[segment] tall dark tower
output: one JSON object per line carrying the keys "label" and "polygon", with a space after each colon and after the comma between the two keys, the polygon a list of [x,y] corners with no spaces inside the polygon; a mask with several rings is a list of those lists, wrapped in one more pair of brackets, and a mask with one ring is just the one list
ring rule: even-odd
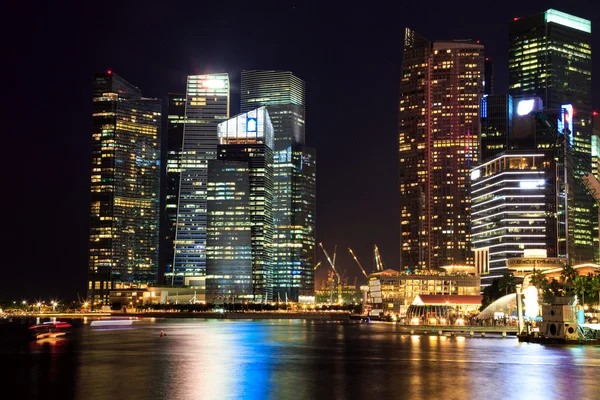
{"label": "tall dark tower", "polygon": [[481,124],[481,136],[480,159],[483,162],[508,149],[509,138],[512,134],[513,110],[513,101],[511,96],[506,94],[492,94],[486,95],[482,98],[480,110]]}
{"label": "tall dark tower", "polygon": [[93,92],[91,198],[88,287],[88,300],[95,306],[108,304],[110,289],[144,289],[148,284],[157,282],[158,268],[159,226],[160,154],[161,100],[144,98],[139,89],[111,71],[94,75]]}
{"label": "tall dark tower", "polygon": [[174,241],[176,233],[177,214],[177,210],[179,195],[180,176],[182,167],[182,156],[183,136],[185,116],[186,94],[179,94],[169,93],[167,107],[167,140],[165,177],[166,181],[164,199],[164,208],[162,216],[161,231],[161,244],[160,248],[161,260],[161,268],[163,272],[173,273],[174,249]]}
{"label": "tall dark tower", "polygon": [[445,265],[470,263],[473,259],[470,249],[470,215],[469,174],[471,166],[478,161],[480,125],[479,120],[479,107],[483,92],[484,58],[483,45],[467,41],[454,41],[432,42],[420,36],[410,29],[406,29],[405,36],[400,91],[399,116],[399,136],[401,236],[401,267],[412,269],[435,269]]}
{"label": "tall dark tower", "polygon": [[569,168],[574,177],[574,204],[569,207],[573,213],[574,249],[568,256],[572,262],[592,261],[594,257],[593,225],[595,220],[593,199],[583,184],[581,177],[591,171],[592,99],[591,88],[592,59],[591,44],[591,21],[555,10],[550,9],[544,12],[521,18],[514,18],[511,24],[509,44],[509,93],[516,99],[526,96],[531,97],[536,96],[541,98],[545,110],[557,110],[559,114],[565,114],[563,110],[572,111],[572,139],[573,163]]}
{"label": "tall dark tower", "polygon": [[261,106],[266,106],[273,125],[274,137],[273,159],[274,177],[273,219],[274,223],[273,272],[273,300],[308,301],[314,296],[314,278],[313,267],[315,263],[316,185],[316,153],[314,149],[305,146],[305,83],[290,71],[243,71],[241,75],[241,111],[246,112]]}

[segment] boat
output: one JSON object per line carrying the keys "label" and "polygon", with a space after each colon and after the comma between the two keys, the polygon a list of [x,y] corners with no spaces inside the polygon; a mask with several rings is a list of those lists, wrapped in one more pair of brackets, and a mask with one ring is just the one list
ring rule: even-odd
{"label": "boat", "polygon": [[133,325],[134,319],[128,319],[112,318],[110,319],[103,319],[91,321],[90,326],[95,327],[102,327],[123,326],[129,326]]}
{"label": "boat", "polygon": [[55,322],[46,322],[42,324],[30,326],[29,328],[32,340],[38,340],[50,338],[55,338],[59,337],[64,336],[70,333],[71,326],[68,322],[57,321]]}

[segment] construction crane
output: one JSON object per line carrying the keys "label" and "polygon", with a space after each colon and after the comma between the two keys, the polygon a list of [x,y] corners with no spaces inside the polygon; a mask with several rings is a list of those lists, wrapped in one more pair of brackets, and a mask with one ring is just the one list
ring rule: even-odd
{"label": "construction crane", "polygon": [[[326,251],[323,246],[321,241],[319,244],[325,256],[331,267],[338,279],[337,287],[338,289],[338,300],[341,299],[341,277],[337,271],[335,267],[335,262],[331,259]],[[334,252],[334,260],[335,258],[335,254],[337,247],[336,245]]]}
{"label": "construction crane", "polygon": [[364,276],[368,279],[368,275],[360,262],[356,256],[351,248],[348,248],[349,252],[352,256],[357,264],[361,270]]}
{"label": "construction crane", "polygon": [[376,267],[379,272],[379,270],[383,271],[386,267],[381,258],[377,245],[374,245],[374,258]]}
{"label": "construction crane", "polygon": [[320,261],[314,266],[313,270],[315,270],[320,266],[322,262]]}

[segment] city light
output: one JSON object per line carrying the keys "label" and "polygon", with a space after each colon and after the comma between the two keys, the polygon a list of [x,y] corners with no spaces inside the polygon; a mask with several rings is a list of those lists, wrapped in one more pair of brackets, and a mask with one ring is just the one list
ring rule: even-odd
{"label": "city light", "polygon": [[520,116],[528,115],[533,109],[535,104],[535,100],[533,99],[525,99],[527,100],[522,100],[518,103],[517,108],[517,114]]}

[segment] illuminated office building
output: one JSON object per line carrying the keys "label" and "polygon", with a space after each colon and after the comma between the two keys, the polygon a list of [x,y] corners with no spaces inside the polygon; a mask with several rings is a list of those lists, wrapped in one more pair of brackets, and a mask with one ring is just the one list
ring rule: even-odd
{"label": "illuminated office building", "polygon": [[[214,180],[209,180],[207,254],[207,291],[209,299],[239,301],[250,298],[257,302],[267,302],[273,300],[273,270],[272,261],[273,239],[273,127],[266,107],[261,107],[234,117],[218,125],[218,161],[211,161],[209,169]],[[251,277],[251,286],[247,283]]]}
{"label": "illuminated office building", "polygon": [[245,112],[260,106],[266,106],[273,124],[274,136],[273,162],[274,174],[274,191],[273,210],[274,230],[273,257],[273,300],[287,301],[298,301],[314,296],[315,233],[316,193],[316,153],[314,149],[305,146],[305,83],[289,71],[243,71],[241,77],[241,111]]}
{"label": "illuminated office building", "polygon": [[167,131],[166,172],[166,184],[164,188],[164,207],[161,226],[161,242],[160,246],[161,262],[161,267],[163,272],[172,273],[174,257],[174,241],[176,232],[177,214],[177,207],[178,203],[182,153],[183,133],[185,117],[185,94],[175,94],[171,93],[168,95],[167,112]]}
{"label": "illuminated office building", "polygon": [[180,163],[180,180],[177,213],[176,234],[174,242],[174,259],[173,272],[165,274],[168,282],[174,285],[188,285],[190,280],[206,275],[206,243],[208,162],[217,158],[217,125],[229,118],[229,103],[230,95],[228,73],[220,74],[198,75],[188,76],[187,83],[182,148]]}
{"label": "illuminated office building", "polygon": [[573,253],[573,262],[591,261],[594,256],[593,239],[594,201],[581,180],[581,176],[591,171],[591,120],[592,112],[591,75],[592,71],[591,34],[591,21],[555,10],[550,9],[544,12],[521,18],[514,18],[510,28],[509,55],[509,92],[515,100],[523,96],[536,96],[542,99],[545,109],[550,110],[559,110],[565,105],[571,105],[573,112],[573,155],[574,191],[575,201],[573,207],[575,251]]}
{"label": "illuminated office building", "polygon": [[208,182],[207,203],[208,207],[207,242],[207,279],[206,283],[207,301],[216,304],[254,300],[253,289],[252,227],[250,205],[249,164],[245,161],[232,161],[210,160],[208,170]]}
{"label": "illuminated office building", "polygon": [[401,267],[411,269],[436,269],[443,265],[472,263],[473,257],[470,248],[470,227],[469,170],[478,160],[480,133],[479,108],[483,93],[484,45],[465,41],[431,42],[407,28],[405,34],[400,92],[399,117],[400,199],[401,222]]}
{"label": "illuminated office building", "polygon": [[141,90],[111,71],[94,75],[93,92],[91,193],[91,223],[89,243],[88,299],[93,305],[108,304],[110,289],[142,288],[157,282],[158,266],[160,164],[161,100],[142,97]]}
{"label": "illuminated office building", "polygon": [[482,276],[482,286],[486,286],[508,271],[506,263],[509,258],[522,257],[527,249],[537,249],[545,251],[549,257],[559,257],[564,260],[573,259],[574,247],[573,189],[572,134],[568,124],[568,114],[563,110],[545,110],[539,97],[518,99],[515,103],[513,114],[513,129],[507,145],[508,150],[486,160],[471,170],[471,236],[473,251],[486,250],[489,255],[489,274]]}
{"label": "illuminated office building", "polygon": [[508,149],[508,142],[512,132],[513,106],[513,100],[510,95],[502,94],[490,94],[483,97],[481,101],[480,113],[481,119],[481,133],[480,160],[484,161]]}

